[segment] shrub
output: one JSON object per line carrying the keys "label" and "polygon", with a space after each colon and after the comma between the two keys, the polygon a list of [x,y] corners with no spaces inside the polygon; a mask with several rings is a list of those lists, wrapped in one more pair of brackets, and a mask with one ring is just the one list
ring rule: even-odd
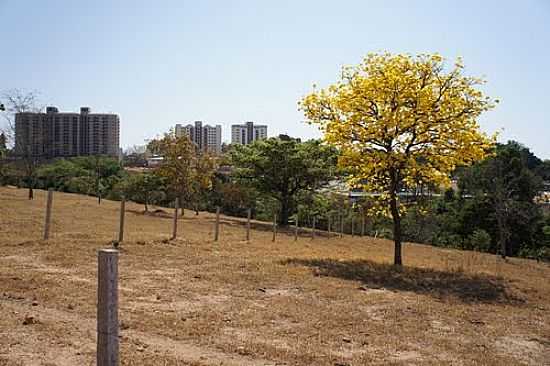
{"label": "shrub", "polygon": [[467,240],[472,248],[478,251],[484,252],[488,252],[491,247],[491,236],[485,230],[481,229],[476,229],[468,238]]}

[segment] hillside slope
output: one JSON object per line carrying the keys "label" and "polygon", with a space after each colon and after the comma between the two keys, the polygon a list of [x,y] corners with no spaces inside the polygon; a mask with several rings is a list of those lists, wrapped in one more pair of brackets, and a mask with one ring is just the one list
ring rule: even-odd
{"label": "hillside slope", "polygon": [[[169,242],[172,222],[168,209],[153,216],[142,214],[142,205],[127,203],[125,242],[121,246],[119,270],[120,279],[121,359],[123,365],[440,365],[550,365],[550,266],[526,260],[512,259],[506,262],[493,255],[442,249],[416,244],[406,244],[404,248],[404,270],[396,270],[391,265],[393,247],[390,241],[356,237],[317,237],[313,240],[304,232],[296,243],[291,234],[280,233],[273,244],[269,224],[255,223],[250,242],[245,241],[245,228],[242,220],[222,216],[219,242],[213,242],[213,214],[201,213],[198,217],[188,212],[179,224],[181,237]],[[41,241],[46,193],[38,190],[34,201],[26,200],[26,190],[0,188],[0,357],[0,365],[90,365],[95,363],[95,338],[97,249],[107,247],[117,236],[119,202],[104,201],[99,206],[93,197],[58,193],[54,195],[52,239]]]}

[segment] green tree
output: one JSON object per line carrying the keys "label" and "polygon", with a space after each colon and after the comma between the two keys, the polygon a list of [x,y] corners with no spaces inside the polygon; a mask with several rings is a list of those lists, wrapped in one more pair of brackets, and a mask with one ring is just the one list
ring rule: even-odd
{"label": "green tree", "polygon": [[53,188],[60,191],[66,191],[76,193],[95,195],[99,197],[108,195],[121,178],[126,174],[116,159],[102,156],[82,156],[65,159],[59,159],[41,166],[36,172],[38,186],[44,188]]}
{"label": "green tree", "polygon": [[165,198],[165,188],[163,179],[158,175],[150,173],[138,173],[134,174],[131,174],[121,182],[120,187],[121,192],[130,200],[144,204],[145,211],[148,212],[148,205],[161,201]]}
{"label": "green tree", "polygon": [[550,183],[550,160],[545,160],[539,164],[535,169],[535,173],[542,178],[545,182]]}
{"label": "green tree", "polygon": [[499,250],[502,257],[509,255],[516,255],[519,251],[521,245],[529,245],[536,240],[537,222],[541,220],[541,215],[540,211],[533,201],[541,188],[542,180],[530,170],[536,168],[539,164],[531,164],[534,160],[523,145],[513,141],[506,144],[497,145],[495,155],[471,167],[460,172],[459,186],[464,190],[487,200],[491,207],[496,223]]}
{"label": "green tree", "polygon": [[279,205],[279,211],[278,220],[281,225],[287,225],[290,215],[296,208],[296,198],[299,193],[306,191],[310,191],[320,188],[334,176],[336,159],[336,153],[335,149],[323,144],[319,141],[315,140],[304,142],[289,138],[269,138],[271,139],[257,141],[249,145],[240,145],[234,146],[230,153],[232,162],[234,167],[233,176],[237,181],[254,187],[257,191],[278,201]]}

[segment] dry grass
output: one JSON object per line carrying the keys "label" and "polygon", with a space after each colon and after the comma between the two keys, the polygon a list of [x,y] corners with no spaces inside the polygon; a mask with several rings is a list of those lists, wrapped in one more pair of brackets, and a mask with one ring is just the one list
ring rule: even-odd
{"label": "dry grass", "polygon": [[[180,239],[167,241],[171,233],[170,212],[143,216],[141,206],[129,203],[127,207],[125,242],[121,245],[120,270],[121,359],[123,365],[410,365],[550,365],[550,267],[533,261],[514,259],[505,262],[492,255],[441,249],[415,244],[405,244],[404,259],[407,266],[400,271],[391,266],[392,242],[370,238],[306,237],[306,233],[295,243],[291,234],[281,233],[273,244],[269,224],[254,223],[251,242],[245,242],[243,221],[223,216],[220,242],[213,242],[213,214],[202,213],[197,217],[189,213],[180,222]],[[35,201],[28,201],[24,190],[0,187],[0,365],[95,365],[96,252],[117,237],[119,203],[104,201],[99,207],[92,197],[55,193],[52,238],[47,242],[41,241],[46,193],[38,191]],[[33,316],[37,323],[23,325],[25,316]]]}

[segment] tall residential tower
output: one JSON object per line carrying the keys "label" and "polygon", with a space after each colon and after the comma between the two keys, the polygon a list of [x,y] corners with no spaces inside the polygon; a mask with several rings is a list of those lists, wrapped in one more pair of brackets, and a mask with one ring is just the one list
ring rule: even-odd
{"label": "tall residential tower", "polygon": [[175,129],[175,133],[177,137],[188,136],[195,144],[199,150],[204,151],[212,152],[217,154],[221,153],[221,137],[222,133],[221,129],[221,125],[212,126],[208,125],[203,126],[202,121],[195,121],[194,125],[190,124],[186,125],[176,124]]}
{"label": "tall residential tower", "polygon": [[115,114],[101,114],[91,113],[89,107],[82,107],[79,113],[60,113],[56,107],[47,107],[46,113],[33,113],[29,112],[17,113],[15,117],[15,153],[21,156],[29,156],[48,159],[53,158],[86,155],[106,155],[118,158],[119,152],[119,116]]}
{"label": "tall residential tower", "polygon": [[267,139],[267,125],[254,125],[254,122],[249,121],[239,125],[232,125],[231,143],[244,145],[249,144],[256,140]]}

